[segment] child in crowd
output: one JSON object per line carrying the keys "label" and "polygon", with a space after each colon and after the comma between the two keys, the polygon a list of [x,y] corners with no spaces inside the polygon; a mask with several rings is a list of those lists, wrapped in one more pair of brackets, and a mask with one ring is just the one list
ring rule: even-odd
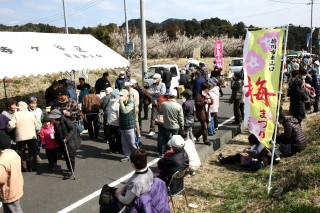
{"label": "child in crowd", "polygon": [[53,124],[52,124],[50,119],[46,117],[44,120],[44,124],[40,131],[40,137],[41,143],[43,148],[45,148],[47,157],[49,162],[49,166],[53,171],[56,169],[57,163],[57,152],[59,145],[57,145],[57,142],[55,138],[55,132]]}

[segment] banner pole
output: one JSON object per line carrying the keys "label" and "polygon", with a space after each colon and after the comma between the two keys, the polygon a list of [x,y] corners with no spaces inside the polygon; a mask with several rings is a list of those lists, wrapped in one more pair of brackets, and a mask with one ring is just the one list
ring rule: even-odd
{"label": "banner pole", "polygon": [[284,46],[283,61],[281,69],[281,73],[280,84],[278,94],[278,102],[277,107],[276,122],[275,129],[273,139],[271,142],[272,146],[272,154],[270,166],[268,183],[267,188],[267,193],[269,194],[272,187],[271,188],[271,183],[273,166],[275,149],[276,139],[278,127],[278,123],[280,107],[280,103],[282,91],[283,83],[284,70],[284,66],[286,61],[286,55],[287,43],[289,26],[288,24],[286,27],[286,34]]}
{"label": "banner pole", "polygon": [[5,99],[7,100],[7,96],[6,83],[6,77],[3,78],[4,91],[5,95]]}

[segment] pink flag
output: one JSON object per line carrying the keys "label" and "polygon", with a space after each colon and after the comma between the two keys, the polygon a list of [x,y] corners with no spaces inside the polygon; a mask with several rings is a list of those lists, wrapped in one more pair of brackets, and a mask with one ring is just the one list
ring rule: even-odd
{"label": "pink flag", "polygon": [[222,68],[223,66],[223,47],[222,42],[221,40],[217,40],[216,42],[215,40],[214,47],[214,53],[216,64],[217,67]]}

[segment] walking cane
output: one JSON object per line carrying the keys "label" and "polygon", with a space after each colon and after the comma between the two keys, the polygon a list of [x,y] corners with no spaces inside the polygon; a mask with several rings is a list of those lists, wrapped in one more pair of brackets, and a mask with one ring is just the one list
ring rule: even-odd
{"label": "walking cane", "polygon": [[74,178],[75,181],[76,179],[73,168],[71,162],[69,154],[66,143],[65,144],[65,139],[64,142],[63,140],[64,144],[67,156],[68,156],[68,159],[72,174]]}

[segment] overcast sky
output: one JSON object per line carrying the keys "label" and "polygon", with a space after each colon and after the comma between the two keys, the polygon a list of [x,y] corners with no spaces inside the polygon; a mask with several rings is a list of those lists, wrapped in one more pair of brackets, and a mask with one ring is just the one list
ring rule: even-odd
{"label": "overcast sky", "polygon": [[[216,17],[230,21],[233,24],[242,21],[248,26],[252,25],[260,27],[272,27],[290,24],[305,26],[310,26],[311,12],[310,0],[212,0],[144,0],[145,8],[145,15],[146,19],[152,22],[161,22],[169,18],[190,19],[194,18],[200,20]],[[0,0],[0,24],[11,25],[21,25],[29,22],[34,23],[44,23],[61,27],[64,26],[62,0]],[[104,25],[111,23],[115,23],[120,26],[124,21],[124,0],[65,0],[68,16],[68,25],[77,28],[88,27],[93,27],[101,23]],[[140,17],[140,0],[127,0],[127,15],[128,19],[135,19]],[[320,27],[320,0],[314,0],[314,5],[313,26]]]}

